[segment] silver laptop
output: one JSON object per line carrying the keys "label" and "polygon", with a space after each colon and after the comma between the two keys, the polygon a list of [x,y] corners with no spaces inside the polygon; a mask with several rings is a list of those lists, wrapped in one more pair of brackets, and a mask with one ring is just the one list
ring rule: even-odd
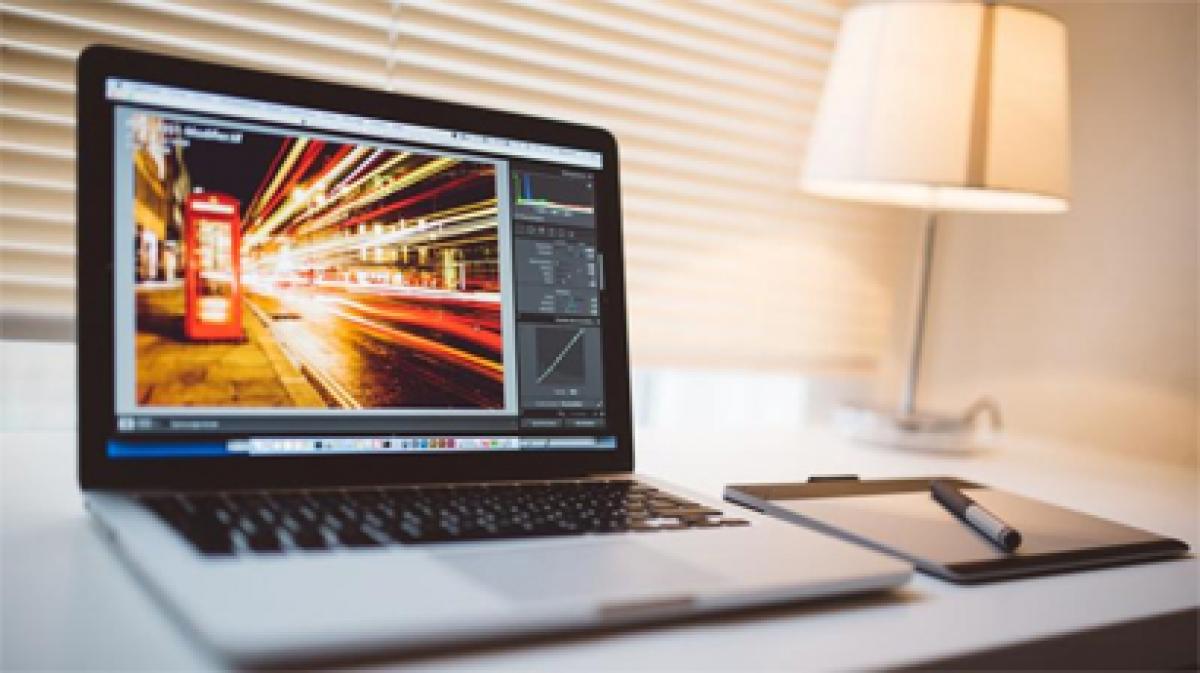
{"label": "silver laptop", "polygon": [[184,626],[226,658],[241,665],[296,665],[523,635],[617,625],[898,586],[911,576],[909,564],[635,474],[630,407],[617,150],[613,136],[598,128],[95,46],[79,63],[79,475],[88,508],[123,556]]}

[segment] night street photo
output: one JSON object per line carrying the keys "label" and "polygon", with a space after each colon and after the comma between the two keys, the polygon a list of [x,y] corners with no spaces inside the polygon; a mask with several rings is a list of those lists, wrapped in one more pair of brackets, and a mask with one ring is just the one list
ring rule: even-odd
{"label": "night street photo", "polygon": [[505,407],[496,176],[493,164],[433,154],[337,142],[299,135],[281,135],[141,113],[132,117],[129,133],[132,161],[136,314],[137,402],[141,406],[494,409]]}

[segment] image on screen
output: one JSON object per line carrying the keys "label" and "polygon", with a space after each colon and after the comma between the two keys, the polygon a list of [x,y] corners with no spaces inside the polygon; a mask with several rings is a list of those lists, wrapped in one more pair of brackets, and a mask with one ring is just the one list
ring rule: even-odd
{"label": "image on screen", "polygon": [[[156,111],[139,111],[129,117],[129,170],[133,175],[131,249],[134,301],[134,375],[137,407],[372,409],[502,409],[506,404],[496,164],[431,151],[394,149],[313,135],[261,132],[250,127],[201,122]],[[538,353],[555,359],[546,380],[565,381],[580,375],[582,346],[539,334]],[[569,212],[538,204],[560,220]]]}

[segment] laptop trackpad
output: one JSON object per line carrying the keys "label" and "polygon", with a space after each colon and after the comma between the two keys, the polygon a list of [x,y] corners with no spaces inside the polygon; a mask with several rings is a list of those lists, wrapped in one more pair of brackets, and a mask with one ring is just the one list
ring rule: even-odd
{"label": "laptop trackpad", "polygon": [[630,594],[689,593],[699,588],[722,583],[722,579],[695,566],[634,542],[605,541],[593,544],[546,545],[522,549],[509,549],[472,553],[455,553],[442,555],[440,560],[490,589],[517,600],[554,600],[595,594],[610,598]]}

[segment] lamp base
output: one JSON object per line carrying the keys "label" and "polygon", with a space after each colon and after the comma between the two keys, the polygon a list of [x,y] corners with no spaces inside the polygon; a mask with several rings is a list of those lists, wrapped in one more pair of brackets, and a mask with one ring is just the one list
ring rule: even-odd
{"label": "lamp base", "polygon": [[[924,412],[909,413],[847,404],[834,411],[833,424],[844,434],[854,440],[871,444],[913,450],[952,453],[968,453],[987,447],[999,426],[998,413],[991,401],[981,401],[972,406],[965,414],[955,415]],[[980,431],[975,422],[975,417],[983,410],[990,411],[993,419],[990,429]]]}

